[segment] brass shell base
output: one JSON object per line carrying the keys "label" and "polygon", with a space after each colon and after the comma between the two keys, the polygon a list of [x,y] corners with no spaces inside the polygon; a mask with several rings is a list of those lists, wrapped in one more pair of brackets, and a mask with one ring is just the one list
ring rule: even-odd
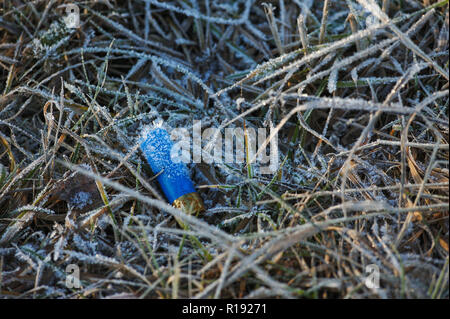
{"label": "brass shell base", "polygon": [[174,201],[172,205],[177,208],[183,210],[186,214],[196,215],[205,210],[205,208],[201,198],[198,193],[194,192],[183,195]]}

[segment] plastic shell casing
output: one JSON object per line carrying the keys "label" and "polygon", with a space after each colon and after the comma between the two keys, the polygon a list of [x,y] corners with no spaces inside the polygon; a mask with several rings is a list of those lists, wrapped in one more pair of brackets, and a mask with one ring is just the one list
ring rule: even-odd
{"label": "plastic shell casing", "polygon": [[[200,212],[203,208],[203,204],[200,197],[196,192],[195,188],[190,178],[186,165],[182,161],[177,162],[173,161],[171,155],[171,151],[174,144],[170,138],[169,133],[164,129],[159,127],[145,129],[141,137],[141,149],[154,174],[157,175],[157,179],[165,195],[170,203],[177,207],[186,209],[190,207],[191,212]],[[192,201],[191,204],[187,202]]]}

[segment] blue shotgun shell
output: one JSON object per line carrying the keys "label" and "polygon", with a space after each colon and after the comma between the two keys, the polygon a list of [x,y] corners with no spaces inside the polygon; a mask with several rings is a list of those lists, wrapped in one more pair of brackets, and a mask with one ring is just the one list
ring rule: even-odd
{"label": "blue shotgun shell", "polygon": [[158,127],[145,129],[141,137],[141,149],[154,174],[158,174],[157,179],[165,195],[170,203],[175,206],[182,209],[197,213],[203,210],[203,204],[200,197],[196,192],[194,185],[190,178],[186,165],[182,162],[174,162],[171,157],[171,151],[174,144],[173,143],[168,132],[164,128]]}

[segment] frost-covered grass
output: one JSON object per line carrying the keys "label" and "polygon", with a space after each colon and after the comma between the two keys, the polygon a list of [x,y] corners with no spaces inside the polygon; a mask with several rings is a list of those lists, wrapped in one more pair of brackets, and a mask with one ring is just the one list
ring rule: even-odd
{"label": "frost-covered grass", "polygon": [[[0,296],[8,298],[199,298],[448,298],[449,182],[448,57],[449,1],[415,0],[298,0],[256,1],[250,0],[80,1],[81,27],[68,30],[61,21],[64,1],[3,1],[0,5]],[[192,128],[193,120],[202,120],[202,127],[273,127],[278,133],[280,168],[276,174],[261,175],[256,164],[189,164],[189,170],[208,211],[191,217],[167,204],[139,148],[138,137],[143,126],[162,119],[166,126]],[[81,289],[67,288],[65,279],[71,263],[80,268]],[[380,289],[364,284],[374,264],[380,271]]]}

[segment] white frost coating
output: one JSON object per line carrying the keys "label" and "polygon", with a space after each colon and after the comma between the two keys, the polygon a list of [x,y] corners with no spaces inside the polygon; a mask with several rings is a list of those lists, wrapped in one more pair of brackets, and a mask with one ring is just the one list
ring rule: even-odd
{"label": "white frost coating", "polygon": [[249,14],[253,1],[249,0],[245,1],[245,7],[244,11],[239,18],[235,19],[230,18],[214,17],[208,16],[203,14],[196,10],[190,9],[185,9],[168,4],[164,2],[160,2],[156,0],[144,0],[150,3],[157,7],[183,14],[187,16],[192,17],[196,19],[201,19],[210,22],[219,24],[232,25],[238,25],[246,23],[248,19]]}
{"label": "white frost coating", "polygon": [[[172,179],[176,179],[183,176],[189,178],[189,174],[186,167],[183,163],[175,163],[171,158],[171,151],[173,144],[171,140],[167,141],[164,131],[156,131],[154,130],[160,128],[170,135],[164,126],[163,121],[155,121],[152,125],[148,125],[144,127],[140,135],[139,140],[141,144],[141,148],[146,157],[151,167],[154,174],[159,174],[162,170],[165,178]],[[149,135],[153,135],[150,142],[148,141]]]}
{"label": "white frost coating", "polygon": [[91,194],[88,192],[81,191],[77,193],[72,197],[71,196],[70,203],[71,205],[76,208],[81,209],[88,205],[92,204],[93,200],[92,202]]}

